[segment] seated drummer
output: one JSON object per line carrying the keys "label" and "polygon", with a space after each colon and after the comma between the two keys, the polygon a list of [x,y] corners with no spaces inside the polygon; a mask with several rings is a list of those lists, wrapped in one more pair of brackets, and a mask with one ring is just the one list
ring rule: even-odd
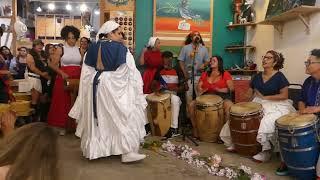
{"label": "seated drummer", "polygon": [[169,51],[166,51],[162,53],[163,64],[164,63],[163,67],[160,67],[156,73],[153,81],[151,87],[152,91],[157,95],[161,92],[167,93],[171,93],[171,103],[172,115],[171,126],[167,133],[165,135],[166,138],[169,138],[174,137],[179,135],[178,132],[178,119],[181,102],[180,98],[176,95],[178,92],[182,92],[186,91],[187,87],[187,83],[185,82],[184,81],[184,77],[183,72],[179,69],[179,65],[174,68],[172,66],[173,53]]}
{"label": "seated drummer", "polygon": [[[229,111],[232,104],[232,97],[231,95],[234,90],[234,85],[232,79],[232,77],[229,72],[225,71],[224,70],[223,65],[223,61],[222,57],[218,56],[212,56],[210,59],[208,67],[207,67],[205,72],[203,72],[200,78],[198,83],[197,88],[198,95],[207,94],[213,94],[218,95],[224,99],[224,102],[223,107],[224,105],[225,119],[228,120],[229,118]],[[196,139],[197,138],[199,137],[198,132],[199,134],[197,127],[196,128],[195,107],[195,100],[194,100],[190,103],[189,108],[190,120],[191,120],[193,128],[193,135]]]}
{"label": "seated drummer", "polygon": [[[303,114],[318,114],[320,111],[320,77],[320,49],[315,49],[313,50],[312,50],[309,57],[305,63],[306,67],[306,74],[310,74],[312,76],[310,76],[304,81],[298,105],[299,112]],[[288,169],[284,162],[283,161],[278,169],[277,168],[276,174],[280,176],[288,175]],[[320,163],[318,159],[317,167],[316,167],[318,179],[316,180],[320,180]]]}
{"label": "seated drummer", "polygon": [[[290,113],[291,112],[295,112],[295,110],[291,103],[288,99],[288,89],[289,83],[287,79],[282,72],[278,71],[283,68],[284,58],[282,54],[277,52],[273,50],[269,50],[266,55],[262,57],[262,65],[264,70],[253,78],[250,85],[251,86],[246,95],[251,98],[253,102],[259,103],[262,105],[264,113],[264,117],[261,119],[257,137],[257,141],[262,145],[262,151],[259,153],[253,156],[254,161],[259,162],[263,162],[268,161],[271,157],[271,143],[276,146],[274,135],[275,125],[275,121],[282,116]],[[228,123],[226,123],[223,128],[220,135],[226,146],[230,146],[226,149],[231,152],[235,150],[231,139],[230,132],[230,128]]]}

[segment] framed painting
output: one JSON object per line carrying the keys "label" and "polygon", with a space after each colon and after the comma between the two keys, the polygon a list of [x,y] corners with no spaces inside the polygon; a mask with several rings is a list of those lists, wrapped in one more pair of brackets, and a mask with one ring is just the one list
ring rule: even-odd
{"label": "framed painting", "polygon": [[181,46],[184,41],[186,36],[192,31],[199,31],[206,45],[207,46],[211,46],[213,19],[213,0],[154,0],[154,14],[153,35],[159,37],[161,41],[161,44],[168,46]]}
{"label": "framed painting", "polygon": [[6,17],[12,16],[12,0],[0,0],[0,16],[8,16]]}
{"label": "framed painting", "polygon": [[266,19],[268,19],[272,17],[280,14],[284,12],[289,11],[289,10],[303,5],[308,6],[315,6],[316,0],[270,0],[269,3],[266,15]]}

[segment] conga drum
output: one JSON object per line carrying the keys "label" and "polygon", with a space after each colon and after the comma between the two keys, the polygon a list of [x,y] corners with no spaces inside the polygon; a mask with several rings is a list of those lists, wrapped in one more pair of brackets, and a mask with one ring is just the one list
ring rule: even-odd
{"label": "conga drum", "polygon": [[276,121],[276,132],[278,139],[280,150],[282,157],[288,168],[290,175],[294,176],[298,179],[316,179],[316,165],[318,160],[319,154],[319,123],[318,119],[315,115],[311,114],[302,114],[292,113],[281,117]]}
{"label": "conga drum", "polygon": [[240,154],[246,156],[252,156],[256,154],[261,151],[261,146],[256,140],[260,123],[263,116],[263,109],[261,104],[253,102],[241,102],[231,106],[230,111],[230,128],[232,141],[235,146],[235,150]]}
{"label": "conga drum", "polygon": [[13,95],[15,98],[15,100],[18,100],[31,101],[31,93],[30,92],[26,92],[22,93],[16,92],[17,93],[13,93]]}
{"label": "conga drum", "polygon": [[217,142],[220,132],[224,123],[224,119],[223,100],[220,96],[214,95],[203,95],[196,98],[196,106],[195,115],[196,125],[198,132],[199,137],[201,141],[210,142]]}
{"label": "conga drum", "polygon": [[168,93],[164,94],[156,95],[154,93],[150,94],[146,97],[148,104],[147,109],[147,113],[148,119],[150,123],[152,132],[152,135],[159,136],[163,136],[166,134],[169,129],[171,125],[171,94]]}

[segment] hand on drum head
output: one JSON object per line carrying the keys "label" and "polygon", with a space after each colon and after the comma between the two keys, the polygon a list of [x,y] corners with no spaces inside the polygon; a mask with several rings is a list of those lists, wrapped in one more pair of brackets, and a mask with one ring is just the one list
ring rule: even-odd
{"label": "hand on drum head", "polygon": [[4,134],[5,133],[6,133],[10,131],[13,131],[14,129],[16,119],[16,115],[15,112],[11,111],[7,111],[9,112],[5,112],[0,115],[0,128]]}
{"label": "hand on drum head", "polygon": [[215,88],[216,93],[217,92],[224,93],[228,93],[229,92],[228,88]]}
{"label": "hand on drum head", "polygon": [[156,91],[155,90],[154,95],[159,96],[161,95],[160,91]]}
{"label": "hand on drum head", "polygon": [[265,99],[265,98],[259,91],[255,89],[254,92],[255,92],[255,96],[261,98],[261,99]]}
{"label": "hand on drum head", "polygon": [[320,107],[318,106],[309,106],[304,109],[300,110],[299,109],[299,113],[304,114],[311,114],[320,112]]}
{"label": "hand on drum head", "polygon": [[201,86],[199,89],[199,95],[201,95],[207,91],[208,91],[208,88],[204,88],[204,90]]}

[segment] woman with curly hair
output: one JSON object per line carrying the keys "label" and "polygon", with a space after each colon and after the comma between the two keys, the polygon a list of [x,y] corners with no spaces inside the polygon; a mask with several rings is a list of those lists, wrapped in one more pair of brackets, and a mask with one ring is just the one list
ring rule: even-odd
{"label": "woman with curly hair", "polygon": [[64,55],[60,58],[55,58],[49,63],[49,67],[53,69],[57,74],[53,90],[51,105],[50,110],[48,114],[48,123],[53,126],[61,128],[60,135],[64,135],[66,126],[69,121],[68,117],[68,113],[72,107],[75,96],[72,92],[64,89],[64,81],[68,79],[80,79],[81,67],[81,55],[79,51],[79,47],[75,45],[80,36],[80,30],[73,26],[64,26],[61,31],[61,36],[65,41],[63,48]]}
{"label": "woman with curly hair", "polygon": [[14,131],[5,138],[0,144],[0,180],[58,180],[57,171],[57,136],[55,132],[49,127],[43,123],[31,123],[20,128]]}
{"label": "woman with curly hair", "polygon": [[[258,133],[256,140],[261,144],[262,148],[261,152],[253,156],[254,161],[259,162],[263,162],[268,161],[271,157],[271,149],[272,145],[276,146],[274,137],[275,135],[275,121],[282,116],[296,111],[288,99],[288,89],[289,83],[287,79],[282,72],[278,71],[283,68],[284,58],[282,54],[277,52],[273,50],[269,50],[262,58],[262,66],[264,70],[260,73],[255,76],[251,81],[250,88],[247,93],[247,96],[251,98],[253,102],[256,102],[261,104],[263,108],[264,115],[260,122]],[[235,151],[234,146],[231,140],[229,123],[227,122],[221,131],[220,136],[224,142],[227,147],[228,145],[227,151]]]}

